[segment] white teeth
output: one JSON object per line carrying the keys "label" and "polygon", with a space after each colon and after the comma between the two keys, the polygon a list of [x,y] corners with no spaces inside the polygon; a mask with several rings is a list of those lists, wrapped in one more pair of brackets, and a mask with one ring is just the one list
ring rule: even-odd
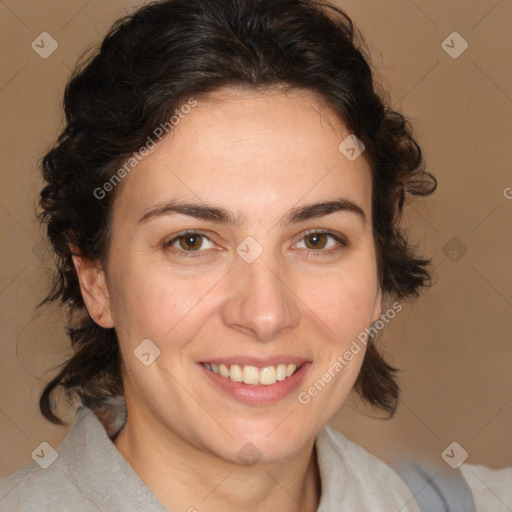
{"label": "white teeth", "polygon": [[284,364],[280,364],[278,365],[277,366],[276,377],[277,381],[282,381],[287,377],[286,370],[286,365]]}
{"label": "white teeth", "polygon": [[243,378],[242,373],[242,368],[238,365],[231,365],[229,374],[229,378],[234,381],[237,382],[242,382]]}
{"label": "white teeth", "polygon": [[297,367],[297,365],[293,364],[288,364],[286,367],[286,373],[287,377],[290,377],[295,371]]}
{"label": "white teeth", "polygon": [[273,384],[277,381],[276,376],[276,368],[273,366],[269,366],[261,369],[259,373],[260,373],[259,378],[259,383],[265,385],[269,385]]}
{"label": "white teeth", "polygon": [[232,365],[203,363],[203,366],[214,373],[219,375],[224,378],[229,378],[235,382],[242,382],[249,385],[271,385],[284,380],[294,374],[299,365],[293,363],[287,364],[282,363],[275,366],[267,366],[261,369],[251,365]]}
{"label": "white teeth", "polygon": [[219,373],[222,377],[227,378],[229,377],[229,370],[226,365],[221,364],[220,366],[219,364]]}
{"label": "white teeth", "polygon": [[258,368],[253,366],[247,365],[246,364],[243,368],[243,382],[246,384],[252,384],[254,385],[259,383],[259,372]]}

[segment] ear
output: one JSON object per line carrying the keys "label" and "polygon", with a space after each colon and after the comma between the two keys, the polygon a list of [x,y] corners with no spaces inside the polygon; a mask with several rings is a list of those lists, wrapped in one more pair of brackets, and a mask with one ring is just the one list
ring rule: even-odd
{"label": "ear", "polygon": [[379,285],[378,291],[375,298],[374,307],[370,323],[372,324],[378,320],[382,312],[383,304],[383,296],[381,287]]}
{"label": "ear", "polygon": [[104,271],[98,262],[92,262],[79,254],[75,247],[71,247],[73,263],[79,280],[81,293],[85,304],[91,318],[100,326],[106,328],[110,328],[114,327],[113,317],[111,313],[110,298],[108,290]]}

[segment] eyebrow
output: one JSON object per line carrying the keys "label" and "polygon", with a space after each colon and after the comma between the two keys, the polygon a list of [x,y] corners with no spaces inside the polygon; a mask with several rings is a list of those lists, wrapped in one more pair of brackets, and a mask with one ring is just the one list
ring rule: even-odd
{"label": "eyebrow", "polygon": [[[175,201],[168,201],[157,205],[146,212],[136,223],[144,223],[152,219],[168,215],[179,214],[190,216],[199,219],[209,221],[220,224],[225,224],[238,227],[241,223],[241,217],[226,209],[202,203],[185,202]],[[298,223],[310,219],[324,216],[341,211],[347,212],[355,214],[366,224],[367,220],[363,209],[355,203],[345,198],[341,198],[334,200],[311,204],[291,209],[280,221],[283,226]]]}

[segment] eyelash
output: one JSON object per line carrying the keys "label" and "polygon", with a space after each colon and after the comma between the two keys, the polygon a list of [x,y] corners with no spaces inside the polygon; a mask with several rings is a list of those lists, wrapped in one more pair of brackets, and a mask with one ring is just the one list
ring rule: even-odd
{"label": "eyelash", "polygon": [[[300,242],[308,236],[315,234],[324,234],[333,238],[340,245],[334,248],[321,250],[307,249],[307,258],[327,257],[344,248],[348,245],[346,239],[329,231],[321,230],[315,230],[315,229],[306,232],[298,242]],[[179,234],[170,240],[163,242],[163,248],[174,253],[182,253],[180,256],[191,258],[196,258],[205,256],[204,251],[186,251],[182,249],[177,249],[172,247],[172,244],[180,239],[189,235],[198,235],[205,238],[211,242],[211,239],[201,232],[194,230],[189,230]]]}

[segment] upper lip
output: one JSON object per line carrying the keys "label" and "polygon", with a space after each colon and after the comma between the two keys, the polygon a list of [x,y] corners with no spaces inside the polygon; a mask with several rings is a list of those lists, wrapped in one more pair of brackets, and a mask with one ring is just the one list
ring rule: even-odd
{"label": "upper lip", "polygon": [[206,358],[199,363],[207,363],[219,365],[219,364],[230,365],[238,364],[244,366],[248,365],[260,368],[268,366],[276,366],[279,364],[295,364],[299,365],[304,363],[311,362],[308,359],[290,355],[279,355],[270,357],[262,358],[246,356],[234,356],[218,357]]}

